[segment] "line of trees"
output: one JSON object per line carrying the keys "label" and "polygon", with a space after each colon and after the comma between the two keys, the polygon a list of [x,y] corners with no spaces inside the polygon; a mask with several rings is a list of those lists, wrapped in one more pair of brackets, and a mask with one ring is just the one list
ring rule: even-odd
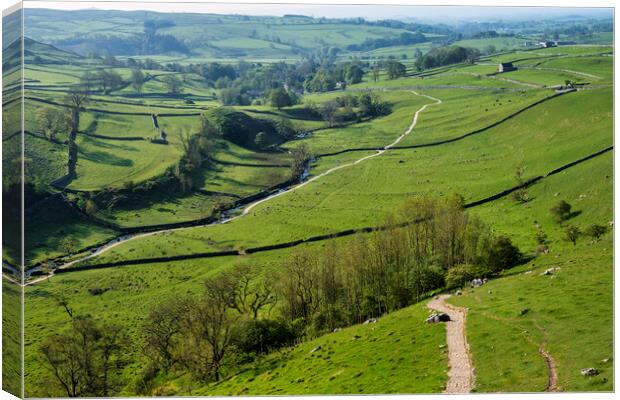
{"label": "line of trees", "polygon": [[67,302],[61,299],[60,303],[64,308],[71,320],[69,328],[62,332],[51,336],[42,343],[41,353],[58,385],[67,397],[107,397],[116,394],[125,384],[119,373],[124,367],[128,361],[125,355],[130,347],[129,338],[120,326],[107,324],[98,322],[89,315],[77,316]]}
{"label": "line of trees", "polygon": [[[433,290],[464,285],[470,279],[491,276],[520,262],[522,253],[505,237],[495,235],[481,220],[466,213],[462,196],[452,195],[442,199],[422,197],[412,198],[395,210],[386,221],[386,228],[339,243],[332,240],[324,250],[305,248],[292,252],[277,269],[265,272],[245,264],[235,266],[207,279],[198,293],[172,297],[153,307],[140,325],[138,346],[148,361],[133,383],[133,390],[142,395],[152,394],[158,377],[170,373],[187,373],[200,382],[215,382],[261,355],[284,346],[289,346],[312,337],[405,307],[421,300]],[[89,316],[77,316],[66,300],[58,301],[71,320],[68,328],[46,340],[40,349],[55,383],[69,397],[110,396],[118,393],[128,382],[123,380],[127,351],[132,348],[126,334],[120,327],[99,322]],[[101,294],[102,290],[92,289],[92,295]]]}
{"label": "line of trees", "polygon": [[348,122],[356,121],[360,121],[364,118],[374,118],[392,113],[392,105],[389,101],[382,100],[380,96],[373,92],[368,91],[356,96],[351,94],[344,95],[317,105],[311,102],[307,103],[306,106],[310,113],[320,115],[330,128],[336,126],[342,125]]}
{"label": "line of trees", "polygon": [[408,45],[420,43],[428,41],[428,40],[424,34],[420,33],[403,32],[399,36],[391,38],[379,38],[373,39],[369,38],[360,44],[355,44],[349,45],[345,48],[350,51],[367,51],[383,47],[397,46],[402,45]]}
{"label": "line of trees", "polygon": [[416,58],[415,65],[418,70],[423,70],[437,67],[447,65],[466,62],[473,63],[480,55],[480,51],[474,48],[469,48],[452,45],[454,46],[441,47],[433,49],[419,58]]}
{"label": "line of trees", "polygon": [[332,242],[322,251],[306,248],[294,252],[282,262],[278,270],[264,274],[247,265],[237,266],[207,280],[200,294],[170,300],[152,309],[141,329],[149,362],[137,383],[139,394],[152,394],[154,377],[170,371],[187,372],[203,382],[217,381],[259,355],[315,336],[402,308],[421,300],[432,290],[463,285],[470,279],[490,276],[515,265],[521,260],[521,253],[506,237],[494,235],[484,223],[464,210],[462,197],[454,195],[444,199],[414,198],[397,209],[385,223],[393,228],[354,237],[351,241],[340,243]]}
{"label": "line of trees", "polygon": [[109,70],[99,70],[94,72],[88,71],[83,74],[80,80],[80,83],[83,90],[90,93],[95,90],[99,90],[106,94],[107,94],[111,91],[122,87],[125,82],[120,74],[111,69]]}

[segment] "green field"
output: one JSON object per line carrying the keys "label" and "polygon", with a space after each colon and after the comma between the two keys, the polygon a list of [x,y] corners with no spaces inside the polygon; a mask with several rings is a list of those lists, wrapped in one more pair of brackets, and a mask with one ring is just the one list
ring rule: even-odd
{"label": "green field", "polygon": [[[533,49],[527,44],[555,29],[572,28],[571,22],[546,20],[539,25],[501,25],[512,35],[479,40],[483,27],[322,18],[107,11],[87,10],[71,12],[29,8],[26,18],[24,114],[25,180],[23,191],[16,176],[4,175],[3,201],[26,196],[25,265],[36,270],[25,289],[25,397],[54,397],[66,395],[41,352],[44,343],[88,315],[104,326],[121,325],[129,343],[112,375],[121,382],[104,396],[386,394],[442,393],[449,385],[445,324],[426,324],[428,299],[452,286],[446,278],[461,262],[484,263],[482,252],[500,235],[507,236],[523,255],[517,266],[488,274],[490,281],[478,288],[464,287],[447,302],[469,309],[465,327],[475,375],[474,392],[546,392],[550,371],[541,348],[555,360],[558,391],[613,391],[613,159],[614,55],[604,23],[586,22],[589,34],[556,34],[562,40],[592,44]],[[221,365],[221,376],[198,376],[188,355],[166,369],[156,364],[143,326],[165,302],[193,296],[192,308],[199,309],[205,282],[236,270],[243,264],[261,280],[243,290],[271,284],[270,306],[253,314],[254,319],[281,323],[295,338],[257,353],[234,348]],[[443,265],[438,255],[421,270],[412,270],[420,243],[407,242],[399,252],[380,260],[381,243],[361,240],[382,235],[383,227],[369,236],[370,227],[382,227],[415,197],[450,204],[459,193],[466,208],[433,208],[447,225],[438,227],[432,251],[460,239],[440,234],[459,230],[450,224],[488,225],[488,236],[462,246],[479,258]],[[295,310],[294,296],[330,297],[300,285],[287,287],[287,270],[299,254],[321,254],[337,250],[343,287],[329,286],[330,274],[311,277],[339,296],[361,280],[355,320],[334,300],[335,317],[322,308]],[[4,71],[3,169],[13,171],[21,158],[19,68]],[[4,389],[19,391],[18,289],[10,282],[12,267],[6,266],[3,284],[3,325],[14,334],[4,336]],[[458,62],[425,69],[414,58],[445,45],[470,47],[484,52]],[[392,272],[374,270],[402,265],[405,272],[435,285],[387,294]],[[116,71],[121,81],[113,88],[84,89],[79,83],[86,72]],[[19,264],[20,237],[4,235],[3,258],[11,265]],[[366,281],[380,275],[384,296],[398,306],[384,308]],[[557,222],[550,211],[561,199],[573,206],[563,222]],[[358,244],[368,244],[370,256],[353,266]],[[146,34],[148,22],[164,24],[149,34],[161,35],[155,44]],[[70,104],[81,89],[89,94],[80,109]],[[514,62],[517,71],[496,73],[499,62]],[[424,33],[426,41],[398,45],[413,34]],[[357,74],[357,83],[336,91],[335,85]],[[324,264],[328,258],[315,258],[300,275]],[[5,208],[9,228],[17,228],[20,221]],[[513,193],[504,192],[533,178],[536,182]],[[596,376],[582,377],[581,368],[597,368]],[[568,81],[577,84],[575,91],[556,90]],[[4,50],[14,57],[22,50],[13,44]],[[567,236],[571,227],[580,231],[573,244]],[[132,76],[137,68],[144,74],[139,86]],[[589,234],[595,224],[603,232],[598,239]],[[77,154],[74,176],[69,175],[73,154]],[[321,240],[277,246],[318,236]],[[368,278],[356,269],[368,262]],[[345,323],[334,331],[329,318]],[[46,125],[44,110],[57,118]],[[62,126],[55,136],[50,134],[54,122]],[[373,315],[378,322],[358,324]]]}

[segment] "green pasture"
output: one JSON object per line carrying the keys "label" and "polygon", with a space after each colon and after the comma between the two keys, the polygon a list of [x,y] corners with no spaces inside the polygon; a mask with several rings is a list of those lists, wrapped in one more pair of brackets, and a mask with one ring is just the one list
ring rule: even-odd
{"label": "green pasture", "polygon": [[524,49],[528,47],[524,44],[528,39],[513,37],[498,37],[494,38],[468,39],[454,42],[454,45],[465,47],[475,48],[481,50],[485,50],[489,46],[494,46],[497,51],[505,51],[515,49]]}
{"label": "green pasture", "polygon": [[[423,302],[378,319],[376,324],[357,325],[334,332],[266,357],[252,364],[245,370],[218,384],[209,385],[192,392],[192,395],[227,396],[252,395],[366,394],[403,394],[440,393],[445,388],[447,355],[444,345],[445,328],[440,325],[429,325],[424,322],[430,312]],[[181,390],[185,387],[181,378],[178,383]],[[321,349],[312,353],[315,348]],[[188,394],[185,390],[179,393]]]}
{"label": "green pasture", "polygon": [[612,82],[613,78],[613,57],[603,56],[595,56],[591,57],[578,57],[550,59],[539,64],[538,67],[545,68],[555,68],[578,73],[584,74],[586,79],[590,79],[594,83],[599,83],[602,81]]}
{"label": "green pasture", "polygon": [[419,116],[417,125],[413,132],[405,138],[398,144],[402,146],[427,143],[453,138],[490,125],[515,112],[545,97],[553,94],[552,90],[502,91],[497,92],[487,91],[441,89],[425,90],[423,93],[442,100],[442,104],[430,106]]}
{"label": "green pasture", "polygon": [[[293,192],[283,195],[257,206],[248,215],[224,225],[195,228],[138,239],[119,246],[101,256],[101,261],[160,256],[166,246],[176,254],[185,254],[171,246],[161,245],[182,239],[194,252],[237,247],[243,248],[281,242],[356,227],[379,225],[391,208],[413,194],[431,193],[442,196],[454,192],[464,194],[466,201],[473,201],[499,192],[516,184],[514,174],[517,168],[523,166],[528,177],[544,174],[555,168],[611,145],[611,90],[600,90],[574,93],[557,98],[525,112],[506,123],[469,138],[440,146],[409,150],[395,150],[324,177]],[[216,240],[205,244],[204,237]],[[337,156],[348,159],[350,155]]]}
{"label": "green pasture", "polygon": [[88,137],[80,134],[77,141],[78,149],[77,178],[70,183],[69,188],[84,190],[94,190],[109,186],[120,186],[124,183],[130,181],[138,183],[161,174],[170,166],[174,165],[179,159],[181,151],[177,143],[172,137],[168,145],[152,143],[145,141],[118,141]]}
{"label": "green pasture", "polygon": [[22,293],[19,287],[4,277],[2,279],[2,326],[3,330],[2,339],[2,356],[3,360],[2,377],[2,389],[19,398],[22,394],[22,382],[21,347],[22,343],[21,338],[22,316]]}
{"label": "green pasture", "polygon": [[75,250],[79,249],[108,241],[118,234],[114,230],[97,225],[78,214],[60,199],[56,198],[28,211],[25,217],[25,257],[26,265],[31,265],[66,254],[66,250],[62,247],[62,242],[65,237],[73,237],[76,241]]}
{"label": "green pasture", "polygon": [[150,194],[140,195],[132,200],[116,206],[112,209],[105,209],[98,212],[97,216],[124,228],[129,227],[136,227],[190,221],[209,217],[213,212],[214,206],[233,202],[237,198],[224,195],[207,195],[196,192],[191,192],[184,195],[178,193],[172,194],[157,192]]}

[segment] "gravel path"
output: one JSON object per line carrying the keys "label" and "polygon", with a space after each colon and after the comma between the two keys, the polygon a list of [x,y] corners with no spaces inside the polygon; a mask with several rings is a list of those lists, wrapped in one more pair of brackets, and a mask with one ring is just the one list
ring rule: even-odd
{"label": "gravel path", "polygon": [[467,310],[463,308],[456,307],[444,302],[451,295],[443,295],[435,298],[428,303],[427,307],[433,310],[448,314],[452,320],[446,323],[449,363],[448,382],[446,386],[445,393],[451,394],[458,393],[467,393],[471,392],[474,382],[474,372],[469,351],[469,346],[466,339],[465,325]]}

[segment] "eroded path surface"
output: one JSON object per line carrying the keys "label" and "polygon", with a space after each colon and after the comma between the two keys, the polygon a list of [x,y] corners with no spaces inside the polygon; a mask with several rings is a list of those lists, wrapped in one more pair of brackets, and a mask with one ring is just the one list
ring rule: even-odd
{"label": "eroded path surface", "polygon": [[467,310],[446,303],[445,299],[451,295],[441,295],[428,302],[427,307],[433,310],[448,314],[452,321],[446,322],[447,340],[449,363],[448,382],[446,386],[445,393],[467,393],[471,392],[474,382],[474,372],[469,351],[469,346],[466,339],[465,326]]}

